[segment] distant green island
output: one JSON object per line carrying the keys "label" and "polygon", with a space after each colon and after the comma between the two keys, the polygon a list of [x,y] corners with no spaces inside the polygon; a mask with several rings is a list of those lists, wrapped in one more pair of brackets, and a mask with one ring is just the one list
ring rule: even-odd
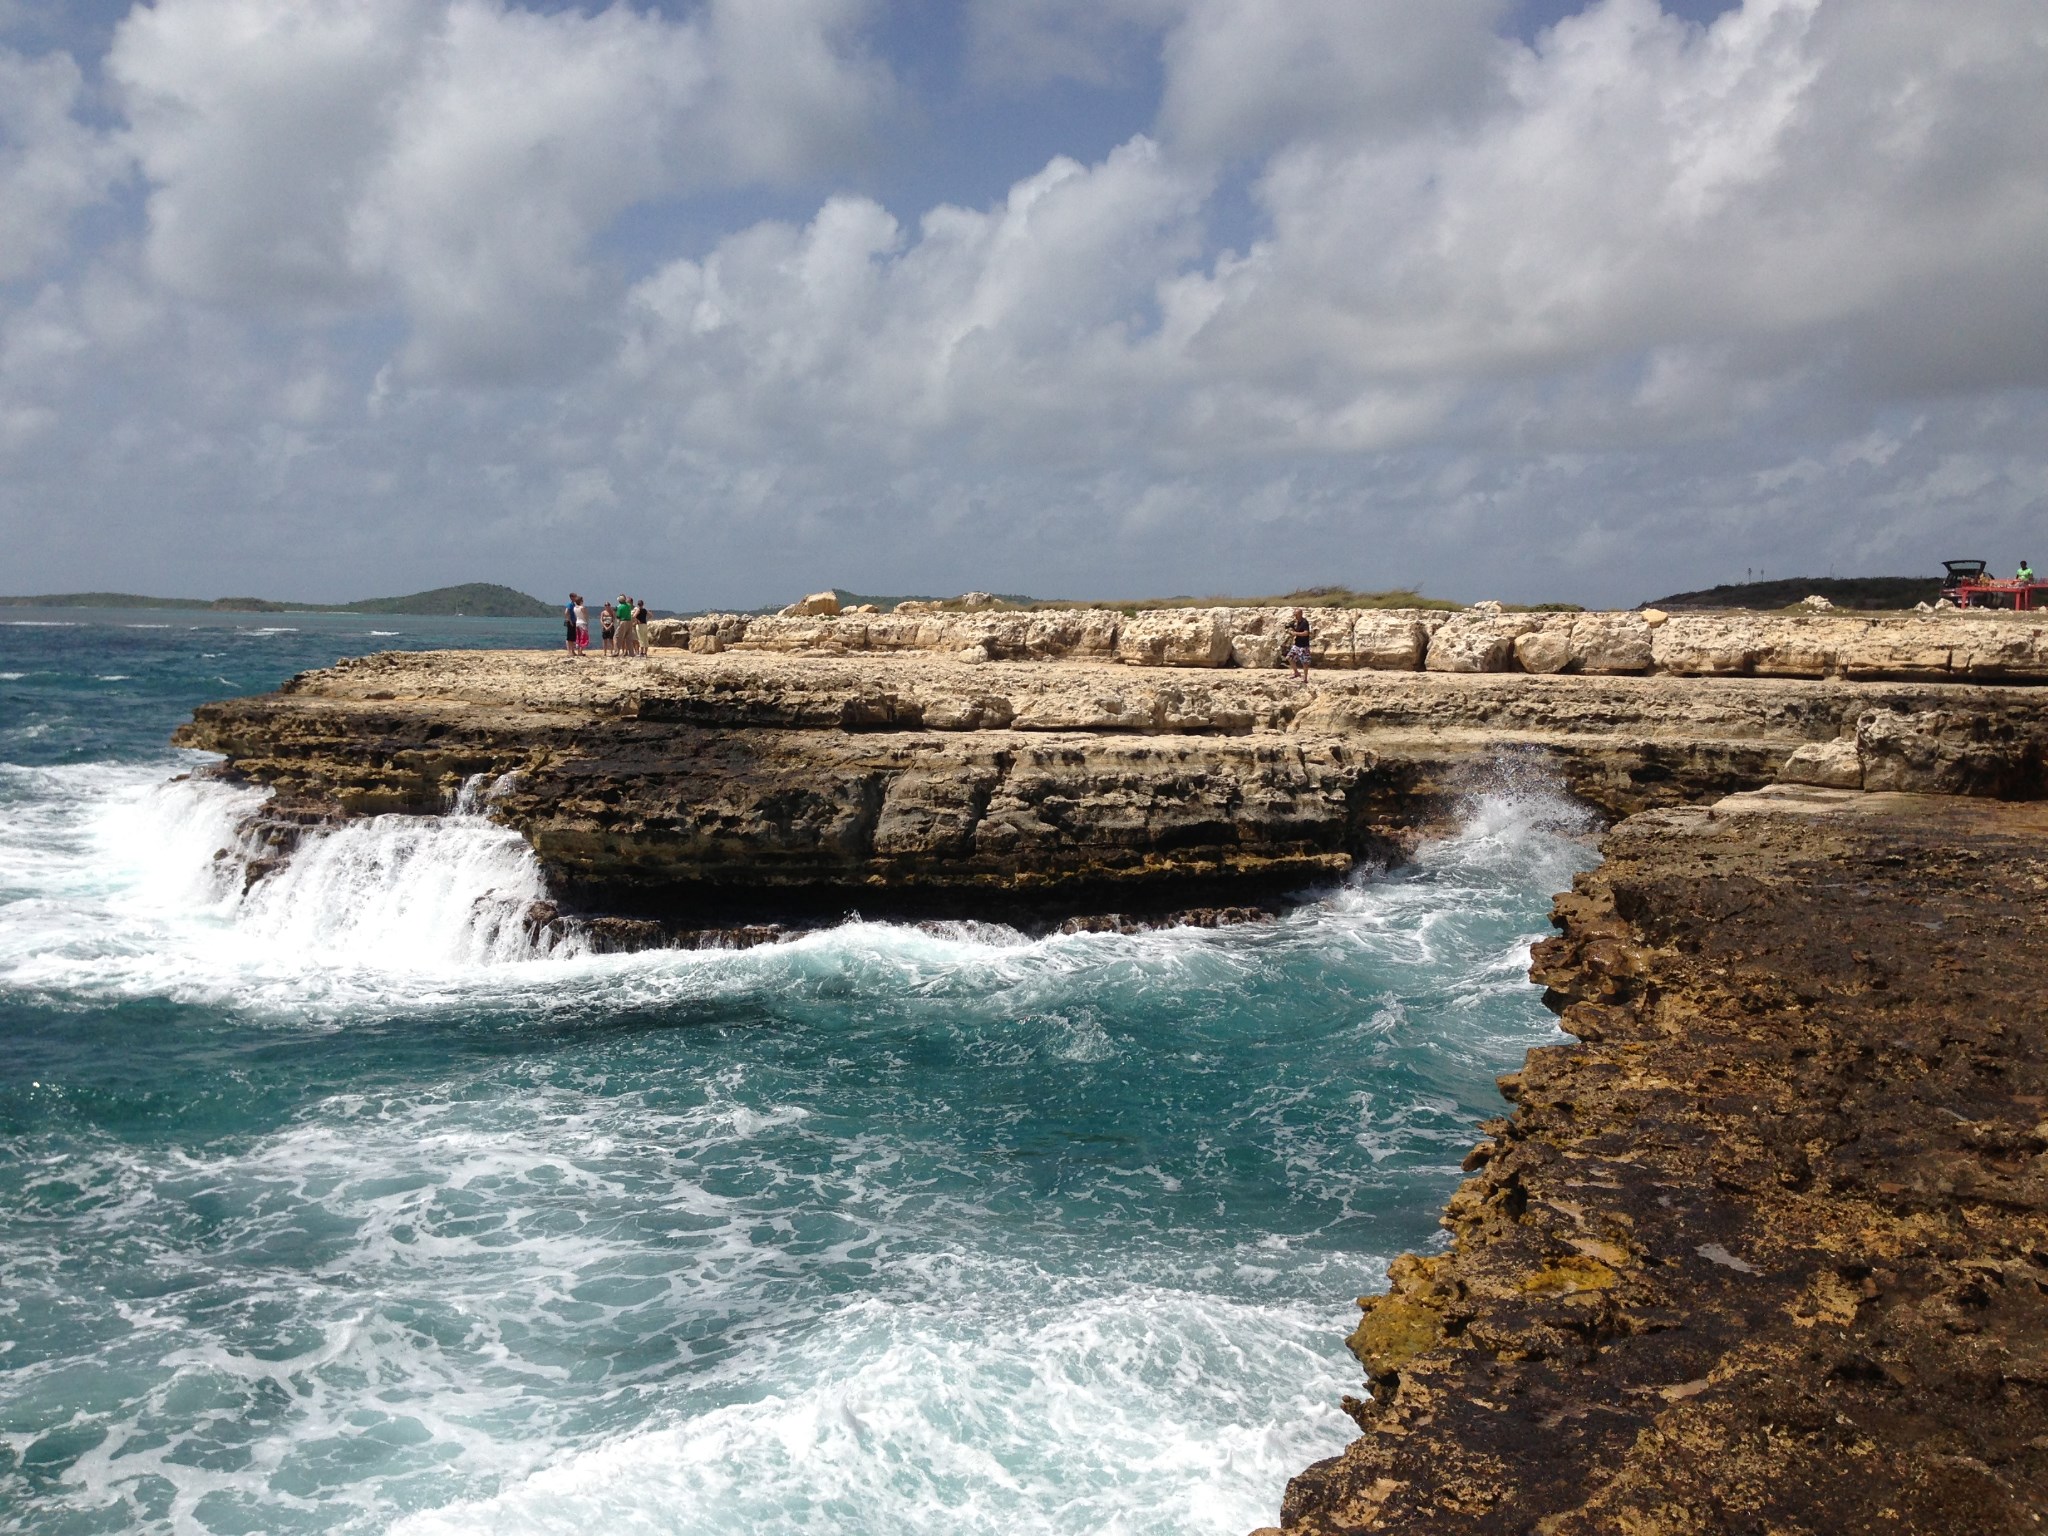
{"label": "distant green island", "polygon": [[1941,595],[1941,576],[1921,577],[1800,577],[1719,585],[1711,588],[1671,594],[1644,605],[1657,608],[1771,610],[1795,606],[1809,596],[1822,596],[1839,609],[1890,610],[1910,609],[1920,602],[1932,603]]}
{"label": "distant green island", "polygon": [[155,597],[130,593],[90,592],[0,597],[0,606],[129,609],[146,608],[197,611],[267,613],[345,613],[506,618],[549,618],[559,613],[553,605],[506,586],[490,583],[467,583],[402,596],[366,599],[340,604],[319,604],[248,597],[224,597],[211,600]]}

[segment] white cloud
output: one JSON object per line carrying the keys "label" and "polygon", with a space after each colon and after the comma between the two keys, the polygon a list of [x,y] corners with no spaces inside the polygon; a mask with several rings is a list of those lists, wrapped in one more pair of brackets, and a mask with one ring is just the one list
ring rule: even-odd
{"label": "white cloud", "polygon": [[0,281],[27,277],[67,247],[71,219],[81,210],[103,199],[125,170],[126,160],[104,135],[82,123],[75,115],[84,93],[82,76],[73,58],[60,52],[34,58],[0,47]]}
{"label": "white cloud", "polygon": [[1504,76],[1505,100],[1478,125],[1357,147],[1304,135],[1274,156],[1258,189],[1273,231],[1242,257],[1173,287],[1168,310],[1209,378],[1286,387],[1316,406],[1353,387],[1437,385],[1526,393],[1534,380],[1601,379],[1617,413],[1638,401],[1651,436],[1681,374],[1695,396],[1712,374],[1771,380],[1831,368],[1837,392],[1861,388],[1839,368],[1882,369],[1898,391],[1987,387],[2048,366],[2033,339],[2048,329],[2048,290],[2024,277],[2048,239],[2048,184],[2040,177],[2040,144],[2048,139],[2048,45],[2028,0],[1989,0],[1932,14],[1891,0],[1754,0],[1704,33],[1665,17],[1651,0],[1611,0],[1558,27],[1545,53],[1519,53]]}
{"label": "white cloud", "polygon": [[693,125],[699,162],[689,176],[693,182],[729,185],[753,181],[795,181],[822,171],[849,167],[868,147],[871,130],[893,107],[894,84],[887,68],[861,50],[857,30],[868,9],[863,0],[711,0],[705,11],[704,29],[710,62],[708,90],[700,118]]}
{"label": "white cloud", "polygon": [[1075,452],[1077,432],[1092,451],[1117,451],[1116,429],[1132,425],[1126,412],[1104,414],[1100,383],[1137,366],[1131,338],[1150,324],[1145,310],[1159,275],[1195,258],[1204,179],[1171,167],[1151,142],[1139,138],[1091,168],[1061,159],[1016,186],[994,210],[935,209],[910,242],[887,212],[866,199],[834,198],[807,228],[761,225],[724,242],[705,262],[676,262],[638,287],[624,367],[634,389],[676,409],[685,428],[722,447],[878,450],[910,454],[932,434],[967,433],[996,453]]}
{"label": "white cloud", "polygon": [[[989,213],[936,209],[910,240],[878,206],[839,199],[806,231],[771,225],[729,239],[707,263],[679,262],[638,290],[629,356],[706,442],[830,446],[951,442],[987,462],[1105,455],[1179,470],[1239,454],[1364,454],[1442,440],[1508,449],[1620,448],[1730,433],[1771,414],[1804,412],[1831,431],[1882,377],[1892,394],[1991,387],[2017,375],[2048,383],[2048,292],[2027,278],[2048,238],[2038,147],[2047,134],[2048,55],[2009,47],[2025,29],[2025,0],[1982,0],[1966,18],[1883,1],[1756,0],[1707,31],[1666,17],[1651,0],[1611,0],[1558,27],[1540,53],[1485,38],[1495,80],[1462,122],[1419,107],[1372,127],[1304,88],[1283,94],[1311,105],[1257,186],[1272,229],[1246,253],[1195,266],[1205,161],[1141,138],[1092,169],[1058,161]],[[1177,95],[1211,104],[1205,146],[1253,131],[1265,108],[1196,89],[1234,36],[1248,52],[1258,31],[1231,0],[1203,0],[1169,45],[1168,118]],[[1341,51],[1387,21],[1374,7],[1303,8],[1263,29],[1269,56],[1370,85],[1380,68]],[[1473,7],[1451,29],[1474,33],[1487,11]],[[1449,31],[1414,42],[1433,61]],[[1436,79],[1410,56],[1397,73]]]}
{"label": "white cloud", "polygon": [[485,0],[163,0],[122,23],[107,63],[132,123],[131,138],[149,183],[149,269],[172,291],[214,303],[313,318],[396,299],[414,328],[411,362],[424,373],[483,377],[550,359],[593,318],[589,245],[628,206],[692,188],[789,179],[840,162],[887,100],[887,76],[850,48],[850,0],[721,0],[681,23],[624,7],[544,15]]}
{"label": "white cloud", "polygon": [[[989,205],[912,211],[848,191],[821,197],[809,219],[752,223],[619,276],[591,251],[624,209],[724,186],[819,176],[889,104],[840,0],[715,5],[679,22],[632,10],[526,12],[483,0],[164,0],[126,23],[108,65],[148,180],[150,224],[0,326],[0,514],[44,542],[70,535],[26,506],[175,506],[239,550],[272,551],[338,523],[336,561],[401,540],[441,550],[451,580],[474,550],[682,549],[748,601],[827,583],[1132,592],[1335,577],[1484,596],[1638,598],[1753,566],[1915,564],[1955,530],[1988,548],[2034,516],[2048,479],[2048,293],[2038,279],[2048,239],[2048,19],[2036,0],[1754,0],[1703,30],[1640,0],[1601,0],[1530,48],[1495,35],[1491,0],[1253,6],[1240,0],[1037,0],[1010,13],[1016,82],[1087,74],[1086,46],[1157,46],[1165,78],[1157,123],[1093,165],[1058,156]],[[1258,235],[1217,256],[1205,231],[1249,163]]]}
{"label": "white cloud", "polygon": [[591,279],[582,257],[591,239],[624,208],[682,182],[690,170],[684,119],[705,90],[711,66],[699,32],[626,11],[540,16],[459,2],[394,110],[390,137],[353,211],[349,251],[358,268],[388,274],[415,329],[414,359],[429,374],[483,373],[519,365],[584,330]]}
{"label": "white cloud", "polygon": [[1166,140],[1187,152],[1231,159],[1258,155],[1303,134],[1325,141],[1361,133],[1409,132],[1442,119],[1462,117],[1485,99],[1493,85],[1493,66],[1506,47],[1495,32],[1508,0],[1317,0],[1188,0],[1184,15],[1164,42],[1167,80],[1161,118]]}
{"label": "white cloud", "polygon": [[264,0],[169,0],[132,11],[117,32],[106,66],[131,124],[130,138],[149,185],[147,257],[152,274],[175,293],[318,320],[374,294],[374,284],[351,257],[348,227],[369,178],[388,150],[392,119],[440,19],[429,0],[315,0],[283,7]]}
{"label": "white cloud", "polygon": [[1141,49],[1156,48],[1160,32],[1183,14],[1187,0],[969,0],[965,14],[970,74],[978,84],[1027,89],[1065,78],[1097,86],[1110,86],[1137,69]]}

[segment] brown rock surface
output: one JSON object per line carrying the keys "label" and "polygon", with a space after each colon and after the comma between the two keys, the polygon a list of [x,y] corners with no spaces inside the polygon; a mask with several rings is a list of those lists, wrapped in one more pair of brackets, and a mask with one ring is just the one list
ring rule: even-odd
{"label": "brown rock surface", "polygon": [[2040,1530],[2048,1503],[2048,1008],[2038,972],[2048,939],[2048,807],[1980,799],[1782,788],[1631,818],[1605,840],[1606,862],[1556,903],[1561,936],[1537,947],[1533,973],[1581,1046],[1539,1049],[1502,1086],[1517,1107],[1466,1160],[1477,1173],[1448,1204],[1449,1252],[1398,1261],[1349,1342],[1366,1367],[1373,1399],[1348,1403],[1365,1434],[1289,1485],[1282,1522],[1288,1532],[1650,1536],[1761,1532],[1826,1536],[1972,1536]]}

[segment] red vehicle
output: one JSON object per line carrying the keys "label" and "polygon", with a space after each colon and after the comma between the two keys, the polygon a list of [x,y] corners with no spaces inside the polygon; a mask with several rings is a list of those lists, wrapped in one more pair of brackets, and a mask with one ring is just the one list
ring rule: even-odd
{"label": "red vehicle", "polygon": [[1941,595],[1959,607],[1999,608],[2032,612],[2038,600],[2048,603],[2048,583],[2037,581],[2003,581],[1990,576],[1984,560],[1950,560],[1944,562],[1946,574]]}

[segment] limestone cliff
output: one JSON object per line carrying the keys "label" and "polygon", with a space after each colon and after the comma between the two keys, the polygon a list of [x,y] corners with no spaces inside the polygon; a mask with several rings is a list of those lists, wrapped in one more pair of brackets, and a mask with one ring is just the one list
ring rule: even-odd
{"label": "limestone cliff", "polygon": [[[1317,669],[1698,677],[1734,676],[2048,682],[2048,616],[1976,610],[1925,615],[1649,614],[1638,612],[1515,614],[1485,604],[1470,611],[1309,609],[1312,658]],[[1216,607],[1142,611],[1084,610],[764,617],[724,614],[658,622],[649,628],[653,645],[714,654],[732,650],[840,655],[930,653],[987,661],[1116,661],[1131,666],[1269,668],[1278,664],[1289,609]]]}
{"label": "limestone cliff", "polygon": [[204,705],[179,740],[225,754],[225,772],[276,790],[270,816],[279,827],[380,811],[440,812],[471,775],[489,779],[489,814],[527,835],[568,907],[697,925],[848,907],[993,913],[1027,899],[1066,912],[1237,899],[1326,879],[1455,816],[1459,799],[1506,758],[1537,764],[1613,816],[1767,784],[1785,772],[1860,779],[1864,753],[1908,780],[1943,775],[1996,786],[2036,772],[2048,719],[2032,690],[1917,684],[1335,670],[1302,688],[1276,670],[1171,671],[1106,662],[970,662],[957,657],[665,653],[643,661],[584,661],[543,653],[384,654],[300,677],[275,695]]}

